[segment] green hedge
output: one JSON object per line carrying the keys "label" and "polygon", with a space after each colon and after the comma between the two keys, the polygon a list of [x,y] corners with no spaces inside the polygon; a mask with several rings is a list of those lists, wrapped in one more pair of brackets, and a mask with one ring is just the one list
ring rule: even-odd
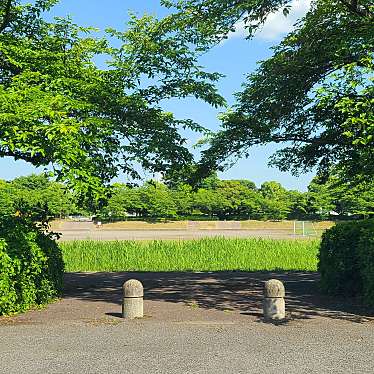
{"label": "green hedge", "polygon": [[44,305],[60,294],[62,286],[62,280],[64,267],[61,252],[55,241],[48,235],[44,234],[41,229],[31,222],[24,218],[16,217],[4,217],[0,219],[0,315],[7,315],[28,310],[33,307]]}
{"label": "green hedge", "polygon": [[323,235],[319,255],[319,260],[318,269],[321,275],[321,286],[322,290],[329,294],[341,294],[349,296],[363,296],[364,303],[374,307],[374,220],[370,220],[354,221],[340,223],[328,230]]}
{"label": "green hedge", "polygon": [[359,263],[361,271],[362,281],[363,286],[362,289],[362,294],[367,305],[374,307],[374,225],[372,221],[371,226],[363,229],[361,233],[360,241],[358,247]]}

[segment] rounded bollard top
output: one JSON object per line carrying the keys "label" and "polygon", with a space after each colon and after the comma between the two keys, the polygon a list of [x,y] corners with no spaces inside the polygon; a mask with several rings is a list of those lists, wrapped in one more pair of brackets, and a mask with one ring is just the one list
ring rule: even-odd
{"label": "rounded bollard top", "polygon": [[135,279],[130,279],[123,284],[123,293],[125,298],[130,298],[143,297],[144,293],[143,286],[141,282]]}
{"label": "rounded bollard top", "polygon": [[264,297],[269,298],[284,298],[285,296],[285,288],[282,282],[278,280],[274,279],[273,279],[266,281],[264,285]]}

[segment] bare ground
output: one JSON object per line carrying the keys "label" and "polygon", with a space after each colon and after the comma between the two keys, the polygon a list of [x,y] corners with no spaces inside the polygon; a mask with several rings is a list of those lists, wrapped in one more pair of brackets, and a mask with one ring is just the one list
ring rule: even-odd
{"label": "bare ground", "polygon": [[[281,239],[298,239],[303,238],[299,229],[298,235],[293,235],[293,221],[270,222],[252,221],[213,221],[205,222],[189,221],[158,223],[138,222],[134,221],[113,223],[100,226],[95,225],[91,222],[59,221],[52,222],[52,230],[61,233],[61,241],[82,240],[187,240],[218,236],[232,238],[246,238],[255,237]],[[312,237],[319,237],[324,229],[331,226],[332,222],[321,222],[314,225],[315,231]]]}
{"label": "bare ground", "polygon": [[92,230],[68,230],[60,231],[62,235],[60,241],[85,240],[188,240],[213,237],[240,238],[251,238],[255,237],[262,238],[285,239],[294,239],[307,238],[299,235],[295,236],[290,232],[282,230],[247,230],[223,229],[185,230],[107,230],[96,229]]}

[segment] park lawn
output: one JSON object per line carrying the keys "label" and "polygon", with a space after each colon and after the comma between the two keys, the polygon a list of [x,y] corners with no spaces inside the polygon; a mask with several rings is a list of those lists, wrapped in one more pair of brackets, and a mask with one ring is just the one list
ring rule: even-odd
{"label": "park lawn", "polygon": [[231,239],[218,237],[195,240],[183,241],[80,241],[64,242],[60,244],[63,251],[66,272],[111,271],[222,271],[228,270],[261,271],[283,270],[316,271],[319,240],[281,240],[254,238],[244,239]]}

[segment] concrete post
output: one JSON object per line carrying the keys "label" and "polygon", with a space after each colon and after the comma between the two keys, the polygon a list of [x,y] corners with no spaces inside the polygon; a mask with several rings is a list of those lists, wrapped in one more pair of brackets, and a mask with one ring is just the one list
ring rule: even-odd
{"label": "concrete post", "polygon": [[268,321],[277,321],[285,319],[285,299],[284,301],[285,293],[285,288],[282,282],[276,279],[272,279],[264,283],[264,294],[263,307],[264,319]]}
{"label": "concrete post", "polygon": [[123,286],[123,296],[122,313],[122,317],[127,319],[142,318],[143,316],[143,298],[144,294],[142,282],[132,279],[125,282]]}

